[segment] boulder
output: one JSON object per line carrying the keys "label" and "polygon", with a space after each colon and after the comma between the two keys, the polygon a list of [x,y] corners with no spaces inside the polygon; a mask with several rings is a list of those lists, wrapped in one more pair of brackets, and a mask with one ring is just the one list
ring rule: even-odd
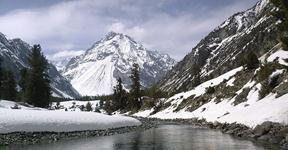
{"label": "boulder", "polygon": [[273,122],[267,121],[263,123],[261,125],[257,125],[254,129],[253,132],[256,137],[259,137],[263,135],[268,133],[273,126]]}
{"label": "boulder", "polygon": [[271,139],[271,135],[267,134],[265,135],[263,135],[259,137],[258,136],[258,140],[265,141],[269,141]]}

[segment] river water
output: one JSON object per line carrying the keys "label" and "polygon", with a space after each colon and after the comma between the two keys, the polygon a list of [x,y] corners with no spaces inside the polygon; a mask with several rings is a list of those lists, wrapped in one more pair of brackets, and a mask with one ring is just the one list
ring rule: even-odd
{"label": "river water", "polygon": [[16,145],[7,147],[3,147],[0,149],[7,150],[74,150],[235,150],[254,150],[275,149],[273,148],[254,143],[250,141],[237,139],[227,134],[222,134],[220,131],[203,128],[195,127],[188,125],[161,125],[157,128],[155,128],[144,131],[139,131],[116,135],[110,136],[96,137],[73,140],[64,140],[54,143],[47,144],[25,145]]}

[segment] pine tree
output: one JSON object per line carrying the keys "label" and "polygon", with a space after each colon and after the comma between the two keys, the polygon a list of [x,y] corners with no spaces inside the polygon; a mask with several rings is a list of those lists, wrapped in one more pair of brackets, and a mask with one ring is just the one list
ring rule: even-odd
{"label": "pine tree", "polygon": [[40,45],[34,45],[32,49],[32,53],[30,57],[29,62],[31,69],[29,69],[29,76],[27,82],[26,92],[25,93],[27,92],[27,101],[37,107],[45,107],[49,106],[51,94],[50,82],[49,77],[47,73],[48,67],[48,62],[42,53]]}
{"label": "pine tree", "polygon": [[114,111],[111,110],[111,101],[110,100],[106,100],[105,103],[104,108],[109,116],[110,115],[112,115],[110,114]]}
{"label": "pine tree", "polygon": [[119,77],[117,80],[117,85],[114,87],[113,92],[114,90],[112,101],[113,102],[112,106],[114,111],[119,110],[119,109],[122,110],[126,107],[127,96],[126,92],[123,87],[122,83],[122,79]]}
{"label": "pine tree", "polygon": [[104,102],[101,98],[99,104],[100,109],[101,108],[103,108],[104,104]]}
{"label": "pine tree", "polygon": [[141,106],[141,89],[140,78],[139,71],[140,73],[139,65],[136,63],[134,63],[132,68],[131,70],[131,74],[130,79],[131,77],[132,83],[130,93],[130,109],[135,110],[139,110]]}
{"label": "pine tree", "polygon": [[196,74],[198,75],[195,75],[192,81],[192,87],[195,87],[201,84],[200,74]]}
{"label": "pine tree", "polygon": [[16,100],[17,92],[16,87],[16,83],[13,73],[10,71],[5,71],[3,74],[1,90],[2,90],[2,97],[3,99],[15,101]]}
{"label": "pine tree", "polygon": [[86,111],[92,111],[92,106],[90,102],[87,102],[86,107],[85,105]]}
{"label": "pine tree", "polygon": [[200,83],[201,85],[201,80],[200,78],[201,74],[200,76],[201,71],[200,66],[198,63],[194,63],[190,69],[190,73],[193,77],[192,82],[192,87],[195,87],[199,85]]}
{"label": "pine tree", "polygon": [[192,76],[199,75],[200,75],[201,69],[199,64],[195,62],[194,64],[193,62],[192,68],[191,66],[190,72]]}
{"label": "pine tree", "polygon": [[259,65],[259,61],[257,55],[255,53],[251,52],[249,52],[246,57],[247,58],[244,58],[246,63],[247,69],[250,70],[256,69]]}

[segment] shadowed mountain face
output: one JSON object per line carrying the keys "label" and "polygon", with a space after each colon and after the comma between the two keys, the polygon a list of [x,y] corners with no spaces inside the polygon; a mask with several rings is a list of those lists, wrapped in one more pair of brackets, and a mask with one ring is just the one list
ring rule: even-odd
{"label": "shadowed mountain face", "polygon": [[76,57],[72,58],[63,70],[62,74],[69,80],[73,86],[80,94],[85,95],[94,95],[111,94],[113,91],[113,87],[116,83],[116,79],[121,76],[125,88],[129,90],[131,82],[129,78],[131,70],[133,63],[138,63],[140,67],[141,86],[146,87],[158,81],[176,62],[166,54],[162,54],[156,51],[150,51],[146,49],[140,44],[135,41],[130,37],[126,35],[114,32],[110,32],[101,40],[97,42],[83,54]]}
{"label": "shadowed mountain face", "polygon": [[183,91],[192,89],[191,83],[194,77],[195,72],[195,68],[200,68],[201,72],[201,79],[204,80],[210,79],[226,72],[240,65],[237,61],[239,61],[238,57],[242,54],[252,51],[259,57],[269,50],[278,43],[277,38],[276,19],[271,14],[273,7],[267,0],[263,0],[259,2],[252,8],[246,11],[235,14],[232,16],[204,38],[200,42],[197,46],[193,48],[191,52],[187,55],[170,71],[160,83],[162,89],[166,91]]}
{"label": "shadowed mountain face", "polygon": [[[10,40],[5,37],[1,32],[0,35],[0,57],[2,61],[3,59],[2,66],[4,68],[13,71],[17,80],[21,79],[20,78],[20,70],[24,68],[24,67],[28,68],[29,67],[28,60],[29,56],[31,53],[31,46],[25,42],[20,39],[12,39]],[[51,79],[51,85],[53,93],[53,96],[62,97],[66,97],[70,98],[79,96],[79,94],[72,86],[57,70],[52,64],[49,64],[49,68],[48,73]]]}

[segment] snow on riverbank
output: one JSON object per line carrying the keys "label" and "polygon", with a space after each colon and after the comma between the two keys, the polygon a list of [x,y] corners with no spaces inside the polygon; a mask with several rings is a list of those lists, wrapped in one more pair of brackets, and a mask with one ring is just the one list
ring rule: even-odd
{"label": "snow on riverbank", "polygon": [[134,126],[141,125],[141,122],[133,118],[117,115],[111,116],[98,113],[94,112],[69,112],[59,111],[45,110],[43,109],[37,110],[22,106],[20,105],[21,109],[11,109],[10,105],[11,107],[16,103],[2,100],[0,102],[0,133],[6,133],[22,131],[32,132],[35,131],[39,132],[43,131],[66,132],[72,131],[95,130],[123,127],[128,126]]}
{"label": "snow on riverbank", "polygon": [[168,112],[165,110],[157,113],[153,115],[148,115],[152,112],[148,110],[134,114],[136,116],[155,118],[164,119],[173,119],[180,118],[184,119],[197,118],[201,119],[203,118],[210,122],[214,122],[217,121],[223,123],[233,123],[235,122],[243,124],[253,128],[257,125],[262,123],[266,121],[278,122],[284,124],[288,124],[288,94],[287,94],[275,99],[275,95],[270,95],[263,99],[257,102],[252,99],[246,103],[235,106],[233,105],[232,101],[226,100],[221,102],[217,104],[212,101],[200,107],[193,112],[189,112],[182,110],[178,112]]}
{"label": "snow on riverbank", "polygon": [[[259,99],[259,89],[261,89],[261,84],[258,83],[257,85],[255,81],[250,81],[242,87],[242,89],[235,93],[238,94],[245,88],[251,88],[247,96],[247,100],[237,105],[233,104],[236,98],[236,95],[228,98],[223,98],[220,102],[214,101],[216,97],[213,98],[203,105],[195,110],[192,111],[188,109],[189,105],[188,105],[179,111],[175,111],[180,104],[187,98],[193,95],[196,97],[200,96],[204,93],[206,88],[210,86],[214,86],[219,84],[226,79],[229,85],[227,88],[233,84],[229,83],[229,79],[234,80],[236,73],[242,69],[241,67],[232,70],[218,77],[211,80],[205,82],[196,87],[192,90],[187,92],[183,92],[175,95],[163,101],[163,105],[170,104],[168,107],[156,113],[157,114],[150,115],[153,111],[153,107],[151,110],[147,110],[134,114],[134,116],[155,118],[166,119],[190,119],[192,118],[205,119],[210,122],[214,122],[217,121],[223,123],[240,123],[253,128],[257,125],[267,121],[277,122],[283,124],[288,124],[288,94],[286,94],[276,98],[276,94],[271,94],[271,93],[262,99]],[[285,71],[282,70],[273,72],[271,76],[276,73],[281,74]]]}

